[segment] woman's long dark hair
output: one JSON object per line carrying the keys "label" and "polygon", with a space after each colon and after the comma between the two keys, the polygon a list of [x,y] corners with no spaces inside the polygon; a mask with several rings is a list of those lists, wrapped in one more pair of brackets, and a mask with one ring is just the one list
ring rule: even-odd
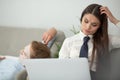
{"label": "woman's long dark hair", "polygon": [[105,14],[101,14],[100,11],[100,9],[101,5],[96,4],[92,4],[90,5],[84,9],[83,13],[82,11],[81,20],[80,18],[81,22],[83,17],[85,14],[91,14],[95,16],[100,22],[100,26],[96,32],[96,33],[93,34],[93,48],[92,55],[92,59],[91,66],[93,63],[93,61],[95,57],[95,52],[97,56],[97,61],[100,60],[101,56],[102,57],[107,53],[108,53],[109,40],[108,37],[108,24],[107,17]]}

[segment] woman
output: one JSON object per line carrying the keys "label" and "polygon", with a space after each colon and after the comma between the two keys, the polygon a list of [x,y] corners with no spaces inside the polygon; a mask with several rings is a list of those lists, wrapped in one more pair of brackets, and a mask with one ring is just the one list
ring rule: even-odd
{"label": "woman", "polygon": [[[82,13],[80,20],[81,24],[81,28],[80,33],[72,37],[68,38],[65,40],[59,53],[59,58],[78,58],[86,54],[82,52],[80,54],[80,50],[82,50],[83,39],[85,36],[89,37],[88,41],[86,45],[87,45],[88,49],[87,55],[83,57],[88,57],[89,65],[90,65],[90,69],[92,80],[96,80],[95,78],[95,74],[97,69],[99,66],[99,62],[103,59],[102,57],[108,54],[111,49],[120,47],[120,43],[118,41],[120,41],[120,38],[109,37],[108,34],[108,22],[107,18],[114,24],[120,28],[120,21],[115,18],[112,14],[107,7],[102,6],[98,4],[92,4],[88,6],[87,6]],[[116,41],[114,41],[115,39]]]}

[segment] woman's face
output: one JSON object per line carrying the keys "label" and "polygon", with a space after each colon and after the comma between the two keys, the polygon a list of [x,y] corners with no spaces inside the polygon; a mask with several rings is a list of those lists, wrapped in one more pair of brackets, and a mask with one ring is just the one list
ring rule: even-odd
{"label": "woman's face", "polygon": [[92,35],[97,31],[100,26],[100,22],[94,15],[90,14],[85,14],[82,19],[81,25],[81,29],[84,34],[87,35]]}
{"label": "woman's face", "polygon": [[31,44],[28,45],[24,47],[25,48],[20,51],[20,57],[19,55],[20,59],[26,59],[30,58],[30,54]]}

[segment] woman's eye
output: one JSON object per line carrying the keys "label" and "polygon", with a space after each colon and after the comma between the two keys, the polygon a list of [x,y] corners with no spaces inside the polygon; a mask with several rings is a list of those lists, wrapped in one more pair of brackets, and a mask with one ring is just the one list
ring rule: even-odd
{"label": "woman's eye", "polygon": [[96,24],[92,24],[92,26],[96,27],[98,25]]}
{"label": "woman's eye", "polygon": [[98,25],[93,25],[95,27]]}

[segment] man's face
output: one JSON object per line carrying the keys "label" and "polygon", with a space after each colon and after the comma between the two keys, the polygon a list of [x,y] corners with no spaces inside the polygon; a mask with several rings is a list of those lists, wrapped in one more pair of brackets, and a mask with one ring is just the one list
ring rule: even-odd
{"label": "man's face", "polygon": [[25,48],[20,51],[20,57],[19,55],[20,59],[26,59],[30,58],[30,52],[31,44],[30,44],[26,46],[25,47]]}

